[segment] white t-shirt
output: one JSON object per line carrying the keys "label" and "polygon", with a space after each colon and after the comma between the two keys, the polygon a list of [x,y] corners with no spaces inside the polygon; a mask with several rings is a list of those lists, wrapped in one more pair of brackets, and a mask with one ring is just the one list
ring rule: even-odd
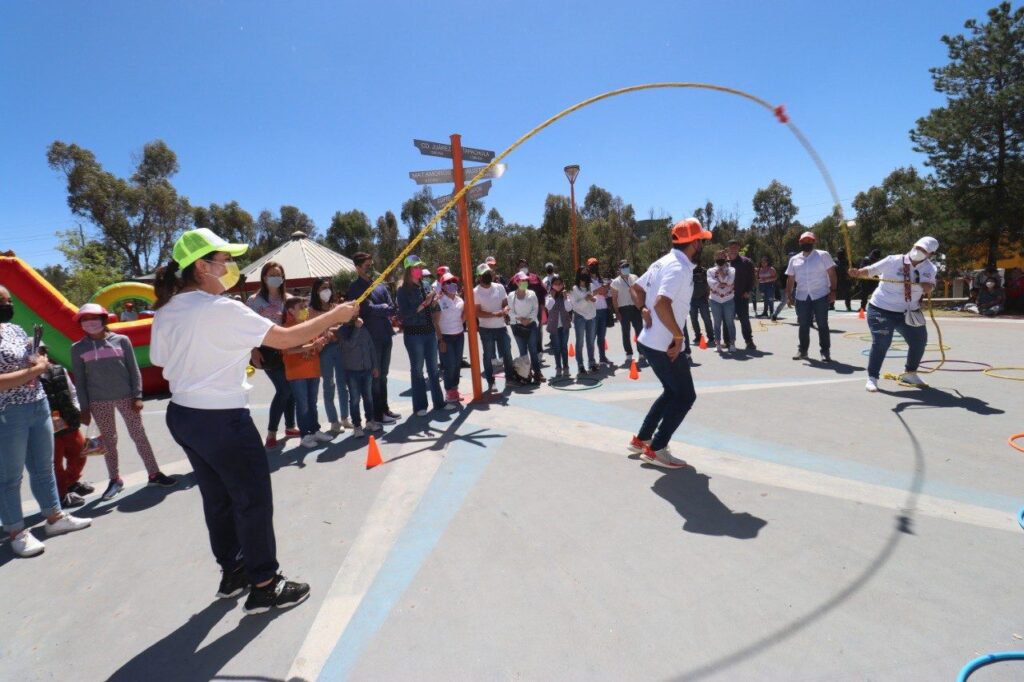
{"label": "white t-shirt", "polygon": [[[589,293],[578,286],[574,286],[569,295],[574,313],[586,320],[590,320],[596,318],[596,306],[594,301],[590,301],[585,298]],[[592,285],[590,291],[594,288]]]}
{"label": "white t-shirt", "polygon": [[831,255],[827,251],[819,250],[814,250],[807,254],[799,253],[790,258],[785,274],[789,276],[794,276],[796,281],[794,297],[798,300],[816,300],[828,295],[831,288],[828,270],[836,267]]}
{"label": "white t-shirt", "polygon": [[[596,299],[594,303],[595,309],[598,310],[607,309],[608,305],[606,296],[602,296],[595,293],[594,295]],[[609,282],[608,280],[598,277],[593,277],[590,288],[592,293],[602,286],[608,286]]]}
{"label": "white t-shirt", "polygon": [[538,299],[535,292],[526,289],[525,295],[523,299],[518,299],[516,291],[507,295],[511,317],[513,322],[518,322],[518,318],[528,318],[531,322],[536,321],[539,313],[539,306]]}
{"label": "white t-shirt", "polygon": [[646,293],[645,306],[651,311],[652,325],[642,329],[637,342],[655,350],[664,351],[672,344],[673,334],[661,321],[655,310],[655,303],[659,294],[672,300],[671,308],[678,327],[682,330],[688,316],[693,292],[693,264],[683,252],[677,249],[673,250],[654,263],[640,279]]}
{"label": "white t-shirt", "polygon": [[450,335],[461,334],[463,331],[463,318],[464,302],[462,298],[456,295],[454,299],[442,294],[438,300],[438,304],[440,311],[439,327],[442,334]]}
{"label": "white t-shirt", "polygon": [[870,304],[878,308],[892,312],[900,312],[919,309],[923,290],[919,283],[936,283],[936,266],[928,259],[914,266],[906,255],[890,255],[865,268],[869,274],[888,280],[898,280],[902,282],[904,275],[903,267],[905,258],[909,266],[909,276],[911,284],[911,300],[906,302],[904,284],[894,282],[880,282],[871,297]]}
{"label": "white t-shirt", "polygon": [[[474,288],[474,302],[485,312],[500,312],[507,303],[505,290],[499,284],[492,284],[486,288],[479,285]],[[504,317],[479,317],[478,322],[479,326],[485,328],[501,328],[505,327]]]}
{"label": "white t-shirt", "polygon": [[185,407],[200,409],[233,409],[247,407],[247,393],[251,386],[246,380],[246,370],[252,349],[261,345],[268,331],[276,325],[240,302],[201,291],[179,293],[154,314],[150,347],[150,361],[163,369],[163,375],[170,385],[172,402]]}
{"label": "white t-shirt", "polygon": [[723,267],[717,266],[708,270],[706,275],[709,286],[709,300],[723,303],[733,299],[735,295],[735,269],[731,266],[727,265]]}
{"label": "white t-shirt", "polygon": [[613,279],[610,285],[618,307],[630,306],[634,305],[630,292],[631,286],[639,280],[637,275],[630,273],[625,280],[620,276]]}

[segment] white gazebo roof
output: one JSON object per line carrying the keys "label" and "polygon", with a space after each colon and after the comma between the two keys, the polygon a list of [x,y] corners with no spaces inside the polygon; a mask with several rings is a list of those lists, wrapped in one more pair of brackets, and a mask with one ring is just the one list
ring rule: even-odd
{"label": "white gazebo roof", "polygon": [[281,264],[289,281],[323,277],[332,277],[340,273],[355,273],[355,267],[352,260],[310,239],[304,232],[296,231],[291,236],[289,240],[247,266],[241,271],[241,275],[250,281],[258,280],[263,264],[271,260]]}

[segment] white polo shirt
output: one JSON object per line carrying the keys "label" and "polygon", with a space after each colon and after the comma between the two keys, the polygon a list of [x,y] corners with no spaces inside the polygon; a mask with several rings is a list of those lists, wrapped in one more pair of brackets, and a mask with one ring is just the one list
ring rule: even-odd
{"label": "white polo shirt", "polygon": [[268,331],[276,325],[270,320],[261,316],[242,303],[229,298],[200,291],[178,293],[154,314],[150,347],[150,361],[163,369],[163,375],[170,385],[171,401],[184,407],[199,409],[232,409],[247,407],[247,392],[252,388],[246,379],[246,370],[252,349],[261,345]]}
{"label": "white polo shirt", "polygon": [[[593,277],[590,288],[591,294],[599,288],[603,286],[608,286],[608,280],[598,277]],[[607,309],[608,305],[606,296],[601,296],[594,293],[596,300],[594,304],[596,310],[600,310]]]}
{"label": "white polo shirt", "polygon": [[610,285],[618,307],[630,306],[634,305],[630,292],[631,286],[638,281],[638,276],[634,274],[630,273],[625,280],[621,275],[612,280]]}
{"label": "white polo shirt", "polygon": [[638,342],[650,348],[661,351],[666,351],[673,341],[673,334],[661,321],[654,308],[658,296],[664,296],[672,300],[671,308],[678,327],[682,330],[687,318],[693,293],[693,264],[683,252],[677,249],[673,250],[654,263],[638,280],[646,292],[645,305],[651,312],[652,323],[650,327],[644,327],[638,337]]}
{"label": "white polo shirt", "polygon": [[462,298],[458,296],[450,298],[443,293],[438,300],[438,304],[440,311],[439,325],[441,333],[447,335],[463,334],[463,318],[464,302]]}
{"label": "white polo shirt", "polygon": [[[484,312],[500,312],[507,304],[506,293],[503,287],[495,282],[488,287],[479,285],[474,288],[474,301]],[[503,328],[507,325],[503,317],[478,317],[478,327],[494,329]]]}
{"label": "white polo shirt", "polygon": [[911,284],[911,300],[907,302],[905,296],[905,286],[901,283],[884,281],[879,283],[870,300],[871,305],[880,309],[892,312],[903,312],[909,310],[917,310],[920,306],[920,300],[923,294],[921,283],[936,284],[936,266],[928,259],[914,266],[907,255],[890,255],[865,268],[870,275],[877,276],[885,280],[904,280],[904,261],[909,265],[909,277]]}
{"label": "white polo shirt", "polygon": [[799,253],[790,258],[785,274],[789,276],[794,276],[796,282],[794,296],[796,300],[816,300],[828,295],[831,288],[828,270],[836,267],[831,255],[827,251],[819,250],[814,250],[807,254]]}

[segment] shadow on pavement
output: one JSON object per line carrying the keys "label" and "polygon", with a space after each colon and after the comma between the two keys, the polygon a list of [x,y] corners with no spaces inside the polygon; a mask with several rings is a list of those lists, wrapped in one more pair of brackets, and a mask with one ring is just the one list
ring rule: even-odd
{"label": "shadow on pavement", "polygon": [[849,375],[856,372],[865,371],[865,367],[856,366],[837,361],[833,359],[831,362],[825,362],[811,358],[807,361],[807,365],[815,369],[830,370],[838,374],[845,375]]}
{"label": "shadow on pavement", "polygon": [[[193,615],[181,626],[128,661],[108,679],[113,682],[131,682],[148,679],[192,681],[214,679],[219,671],[258,636],[282,611],[273,611],[255,616],[241,618],[237,627],[201,649],[197,649],[221,619],[231,611],[239,607],[238,601],[233,599],[216,599],[201,611]],[[264,679],[268,678],[246,677],[245,679]]]}
{"label": "shadow on pavement", "polygon": [[981,415],[988,415],[1005,414],[1004,410],[992,407],[985,401],[975,397],[965,396],[958,390],[954,389],[950,391],[934,388],[911,388],[897,391],[878,390],[882,393],[895,397],[908,400],[899,403],[893,407],[893,412],[898,415],[907,409],[920,408],[960,408]]}
{"label": "shadow on pavement", "polygon": [[[711,491],[709,485],[710,477],[689,467],[666,472],[651,486],[654,492],[672,504],[685,521],[683,531],[712,536],[725,536],[741,539],[753,539],[768,522],[745,512],[733,512]],[[645,468],[657,469],[656,466],[645,464]]]}

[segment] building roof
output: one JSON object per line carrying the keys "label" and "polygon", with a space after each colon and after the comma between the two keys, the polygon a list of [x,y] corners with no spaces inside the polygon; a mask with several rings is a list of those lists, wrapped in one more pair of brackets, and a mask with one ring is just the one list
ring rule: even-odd
{"label": "building roof", "polygon": [[266,254],[243,269],[240,274],[250,281],[258,281],[261,268],[268,261],[275,261],[283,267],[288,281],[300,280],[321,277],[331,277],[340,273],[355,273],[355,267],[352,260],[308,238],[306,234],[300,231],[295,231],[287,242]]}

